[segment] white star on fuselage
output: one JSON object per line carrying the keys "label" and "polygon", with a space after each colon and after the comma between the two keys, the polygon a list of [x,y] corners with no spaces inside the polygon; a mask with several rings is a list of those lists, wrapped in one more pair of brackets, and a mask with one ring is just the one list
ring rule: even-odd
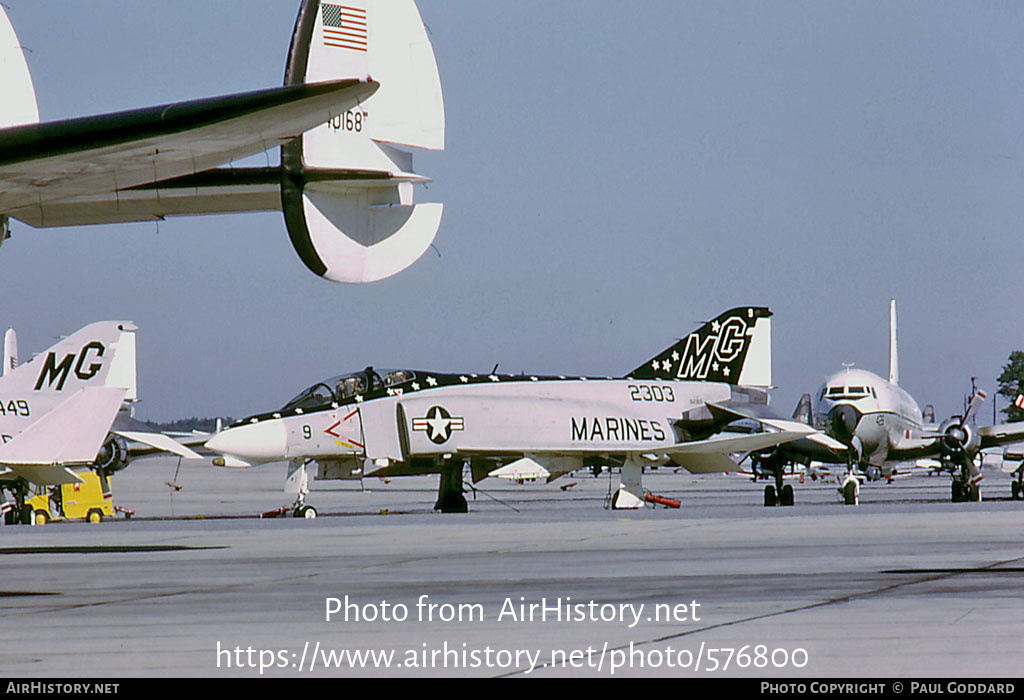
{"label": "white star on fuselage", "polygon": [[441,437],[442,442],[447,441],[450,435],[451,418],[443,416],[440,408],[435,407],[430,415],[426,420],[431,429],[430,440],[436,440]]}

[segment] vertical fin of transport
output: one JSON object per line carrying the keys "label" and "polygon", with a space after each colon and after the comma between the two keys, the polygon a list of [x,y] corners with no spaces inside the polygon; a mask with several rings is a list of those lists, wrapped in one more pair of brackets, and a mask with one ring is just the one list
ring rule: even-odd
{"label": "vertical fin of transport", "polygon": [[708,322],[631,372],[628,376],[637,379],[685,380],[721,382],[735,385],[771,387],[771,349],[770,318],[772,313],[767,307],[739,307],[728,311]]}
{"label": "vertical fin of transport", "polygon": [[[0,129],[37,123],[39,116],[35,90],[22,46],[2,4],[0,4]],[[0,214],[0,246],[10,236],[9,217]]]}
{"label": "vertical fin of transport", "polygon": [[364,103],[282,148],[282,205],[289,234],[298,255],[313,272],[332,281],[352,283],[369,282],[386,278],[410,266],[429,248],[441,224],[442,204],[413,204],[413,186],[429,181],[412,172],[412,155],[393,144],[438,150],[444,148],[445,118],[439,75],[433,51],[414,0],[347,0],[343,3],[304,0],[297,19],[285,74],[285,84],[308,83],[337,78],[367,75],[381,84],[379,90]]}
{"label": "vertical fin of transport", "polygon": [[890,359],[889,382],[898,385],[899,381],[899,368],[897,338],[896,305],[896,300],[891,298],[890,305]]}

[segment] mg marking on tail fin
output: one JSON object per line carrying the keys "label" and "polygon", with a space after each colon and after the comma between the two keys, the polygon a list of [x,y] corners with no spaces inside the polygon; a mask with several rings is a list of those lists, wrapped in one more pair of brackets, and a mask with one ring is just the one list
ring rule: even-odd
{"label": "mg marking on tail fin", "polygon": [[[72,366],[74,364],[74,373],[77,378],[83,381],[88,381],[94,378],[102,368],[102,364],[94,361],[85,367],[87,360],[103,358],[106,348],[102,343],[94,341],[85,345],[79,353],[67,353],[58,365],[56,361],[56,354],[52,351],[48,353],[34,388],[35,392],[41,390],[44,384],[58,391],[62,391]],[[76,354],[79,360],[75,364]],[[56,381],[56,387],[53,386]]]}
{"label": "mg marking on tail fin", "polygon": [[[770,385],[770,343],[755,343],[759,325],[763,324],[765,333],[769,332],[770,310],[762,307],[741,307],[728,311],[702,326],[631,373],[631,378],[644,379],[712,381],[734,384]],[[756,352],[749,352],[753,346]]]}

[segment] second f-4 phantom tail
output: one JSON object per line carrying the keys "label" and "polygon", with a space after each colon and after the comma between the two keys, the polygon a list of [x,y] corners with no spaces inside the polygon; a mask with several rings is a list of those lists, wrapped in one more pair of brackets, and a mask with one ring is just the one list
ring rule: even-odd
{"label": "second f-4 phantom tail", "polygon": [[276,411],[242,420],[209,440],[206,447],[224,455],[219,464],[239,467],[289,459],[292,476],[314,462],[320,479],[441,473],[436,509],[448,512],[466,511],[462,482],[463,467],[468,461],[475,481],[526,458],[554,477],[572,471],[596,466],[621,467],[622,479],[611,505],[619,510],[643,507],[647,495],[642,486],[643,468],[674,463],[697,473],[735,471],[736,465],[729,454],[778,446],[814,431],[801,423],[762,418],[772,431],[727,437],[721,434],[725,426],[750,412],[751,406],[766,406],[771,377],[769,309],[745,306],[723,313],[623,377],[455,374],[403,369],[359,371],[317,382]]}
{"label": "second f-4 phantom tail", "polygon": [[15,496],[11,519],[28,524],[32,515],[24,502],[30,487],[46,487],[81,482],[75,471],[87,468],[97,472],[106,492],[110,475],[124,468],[139,451],[131,449],[130,442],[144,445],[143,451],[166,451],[191,460],[200,457],[184,446],[130,418],[122,409],[123,401],[136,401],[136,327],[131,323],[110,321],[90,324],[23,364],[18,364],[15,334],[9,330],[5,336],[4,351],[5,372],[0,379],[0,497],[5,489]]}
{"label": "second f-4 phantom tail", "polygon": [[[157,220],[172,216],[282,210],[291,242],[302,261],[312,272],[331,281],[354,283],[377,281],[407,268],[426,251],[440,227],[442,205],[413,203],[413,186],[430,181],[412,171],[412,155],[395,146],[443,149],[446,119],[434,53],[413,0],[302,0],[293,34],[282,87],[92,117],[39,124],[34,88],[22,48],[3,8],[0,13],[0,245],[8,235],[11,218],[37,228]],[[280,146],[281,166],[257,168],[219,166]]]}

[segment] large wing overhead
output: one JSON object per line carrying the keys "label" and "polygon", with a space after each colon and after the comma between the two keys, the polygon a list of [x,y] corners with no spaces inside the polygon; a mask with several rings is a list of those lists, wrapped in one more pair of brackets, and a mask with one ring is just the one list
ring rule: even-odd
{"label": "large wing overhead", "polygon": [[79,223],[65,217],[48,220],[49,206],[71,198],[102,194],[106,201],[115,202],[117,191],[205,171],[222,164],[278,146],[360,103],[372,95],[379,85],[369,80],[347,79],[317,84],[289,86],[93,117],[21,126],[0,132],[0,210],[34,227]]}
{"label": "large wing overhead", "polygon": [[[37,228],[157,220],[172,216],[280,210],[296,253],[311,271],[331,281],[357,283],[379,280],[407,268],[427,250],[440,228],[441,204],[413,204],[413,186],[430,181],[412,171],[412,156],[396,146],[442,149],[445,137],[445,118],[440,79],[433,50],[414,0],[301,0],[286,65],[284,87],[88,118],[36,124],[35,97],[24,56],[4,11],[0,6],[0,188],[0,244],[6,236],[10,217]],[[227,164],[280,146],[281,167],[231,169]]]}

